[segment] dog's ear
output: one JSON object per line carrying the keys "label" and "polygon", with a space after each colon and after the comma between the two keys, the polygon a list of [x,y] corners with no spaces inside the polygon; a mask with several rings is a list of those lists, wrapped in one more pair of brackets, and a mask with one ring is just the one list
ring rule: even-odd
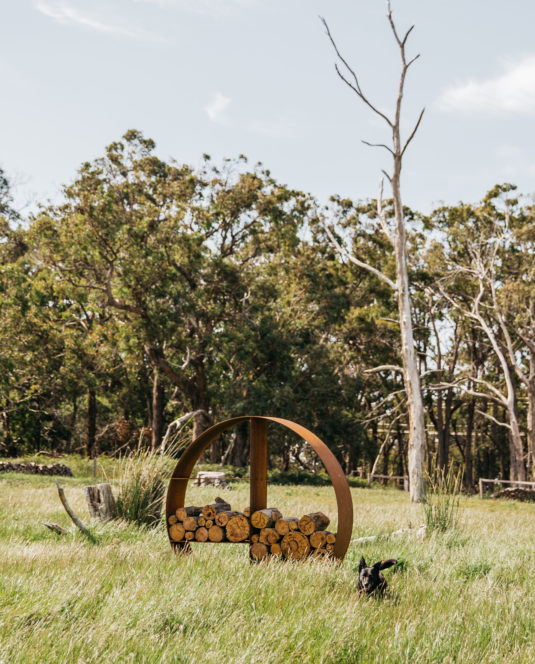
{"label": "dog's ear", "polygon": [[396,559],[390,559],[388,560],[382,561],[378,563],[380,571],[388,568],[398,563]]}
{"label": "dog's ear", "polygon": [[363,569],[367,567],[367,565],[364,557],[362,556],[359,563],[359,569],[358,567],[359,573],[363,570]]}

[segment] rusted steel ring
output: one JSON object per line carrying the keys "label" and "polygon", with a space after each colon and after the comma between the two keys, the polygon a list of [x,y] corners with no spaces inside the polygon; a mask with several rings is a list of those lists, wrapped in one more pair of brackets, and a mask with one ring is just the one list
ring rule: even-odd
{"label": "rusted steel ring", "polygon": [[[330,478],[336,495],[338,515],[338,529],[333,556],[340,560],[344,558],[350,543],[353,523],[353,508],[350,490],[344,472],[331,450],[312,432],[299,424],[281,418],[258,416],[241,416],[218,423],[205,431],[188,446],[180,458],[175,468],[168,488],[166,504],[166,515],[167,519],[179,508],[185,506],[185,496],[189,480],[194,467],[201,455],[218,436],[225,431],[239,424],[247,421],[260,423],[275,422],[293,431],[306,441],[317,454],[324,465]],[[171,541],[171,545],[175,548],[181,548],[177,543]],[[253,482],[253,472],[251,472],[251,482]],[[262,505],[262,509],[268,506]]]}

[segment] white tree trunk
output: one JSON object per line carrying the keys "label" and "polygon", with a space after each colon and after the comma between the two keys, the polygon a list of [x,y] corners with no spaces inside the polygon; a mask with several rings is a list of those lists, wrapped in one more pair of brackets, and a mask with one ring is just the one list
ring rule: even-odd
{"label": "white tree trunk", "polygon": [[[404,375],[404,383],[408,400],[409,422],[408,464],[410,488],[410,502],[425,502],[425,483],[424,479],[425,461],[425,419],[418,364],[416,355],[413,332],[407,261],[406,235],[400,189],[401,158],[394,160],[394,170],[391,182],[394,201],[394,207],[396,224],[395,249],[397,283],[398,305],[402,350],[402,359]],[[399,136],[394,135],[395,152],[399,151]]]}

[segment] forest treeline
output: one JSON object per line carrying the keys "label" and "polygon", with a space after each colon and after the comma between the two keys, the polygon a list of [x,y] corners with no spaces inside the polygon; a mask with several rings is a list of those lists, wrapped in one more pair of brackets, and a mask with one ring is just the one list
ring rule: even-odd
{"label": "forest treeline", "polygon": [[[243,157],[216,165],[206,155],[199,169],[156,157],[154,143],[133,129],[107,148],[103,157],[83,164],[57,205],[44,204],[24,218],[14,210],[7,176],[0,172],[0,454],[9,456],[43,450],[106,453],[139,443],[158,449],[169,423],[191,411],[194,436],[214,422],[240,414],[273,415],[301,422],[328,443],[349,473],[360,467],[369,471],[380,453],[377,472],[406,475],[407,407],[400,366],[400,346],[395,293],[375,275],[338,256],[325,230],[326,223],[357,257],[395,279],[394,255],[378,220],[375,201],[357,202],[333,196],[327,205],[277,182],[260,163],[251,168]],[[535,452],[535,276],[534,271],[535,207],[516,195],[513,185],[500,185],[490,190],[480,203],[440,207],[427,216],[406,208],[414,325],[427,420],[426,437],[428,464],[463,464],[466,489],[472,489],[479,476],[521,479],[533,476]],[[274,430],[270,463],[284,470],[311,462],[298,440]],[[211,446],[209,460],[241,466],[248,462],[247,431],[239,429]],[[393,215],[388,201],[384,202],[384,213]]]}

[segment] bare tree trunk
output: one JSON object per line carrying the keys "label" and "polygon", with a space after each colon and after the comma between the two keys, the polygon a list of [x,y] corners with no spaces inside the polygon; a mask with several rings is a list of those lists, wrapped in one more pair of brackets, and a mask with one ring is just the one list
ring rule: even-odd
{"label": "bare tree trunk", "polygon": [[397,293],[404,383],[407,396],[409,421],[408,464],[410,487],[410,498],[413,503],[425,501],[424,465],[425,461],[425,420],[418,365],[414,341],[407,263],[406,229],[401,195],[400,178],[404,153],[418,130],[423,114],[422,110],[409,137],[402,143],[400,136],[401,112],[405,80],[408,69],[419,56],[407,61],[405,51],[406,43],[412,27],[400,38],[393,20],[390,1],[387,0],[387,18],[400,51],[401,69],[395,111],[392,119],[369,100],[363,92],[357,75],[341,54],[330,32],[326,21],[322,19],[329,38],[344,69],[344,73],[335,65],[338,75],[357,95],[366,105],[388,125],[392,132],[392,147],[382,144],[375,146],[385,148],[393,157],[393,170],[391,176],[387,175],[391,185],[394,203],[395,229],[391,228],[382,211],[382,184],[378,201],[378,220],[394,251],[396,267],[396,283],[378,269],[360,260],[342,248],[327,227],[326,229],[333,245],[354,263],[374,274],[395,289]]}
{"label": "bare tree trunk", "polygon": [[464,450],[465,460],[464,485],[466,492],[473,493],[474,489],[473,454],[473,433],[474,425],[475,403],[475,397],[471,397],[467,409],[466,423],[465,446]]}
{"label": "bare tree trunk", "polygon": [[399,317],[401,333],[404,383],[407,395],[409,420],[408,465],[410,488],[410,502],[421,502],[425,500],[425,484],[424,479],[425,457],[425,423],[424,408],[414,341],[408,277],[405,228],[400,188],[401,148],[398,124],[394,133],[394,152],[400,156],[394,159],[394,170],[391,183],[394,199],[396,226],[395,250]]}
{"label": "bare tree trunk", "polygon": [[152,404],[151,448],[153,452],[155,450],[161,445],[163,433],[164,418],[163,414],[164,408],[164,392],[160,378],[159,369],[155,367],[153,375]]}
{"label": "bare tree trunk", "polygon": [[94,388],[88,388],[87,393],[87,404],[86,427],[86,453],[89,458],[93,457],[95,453],[96,421],[96,396]]}
{"label": "bare tree trunk", "polygon": [[530,370],[527,388],[527,398],[528,402],[527,419],[527,430],[528,448],[530,463],[530,467],[532,479],[535,478],[535,354],[530,351]]}
{"label": "bare tree trunk", "polygon": [[525,468],[523,458],[523,447],[516,409],[516,405],[513,398],[513,403],[508,403],[507,408],[510,427],[510,480],[525,481],[526,477]]}

